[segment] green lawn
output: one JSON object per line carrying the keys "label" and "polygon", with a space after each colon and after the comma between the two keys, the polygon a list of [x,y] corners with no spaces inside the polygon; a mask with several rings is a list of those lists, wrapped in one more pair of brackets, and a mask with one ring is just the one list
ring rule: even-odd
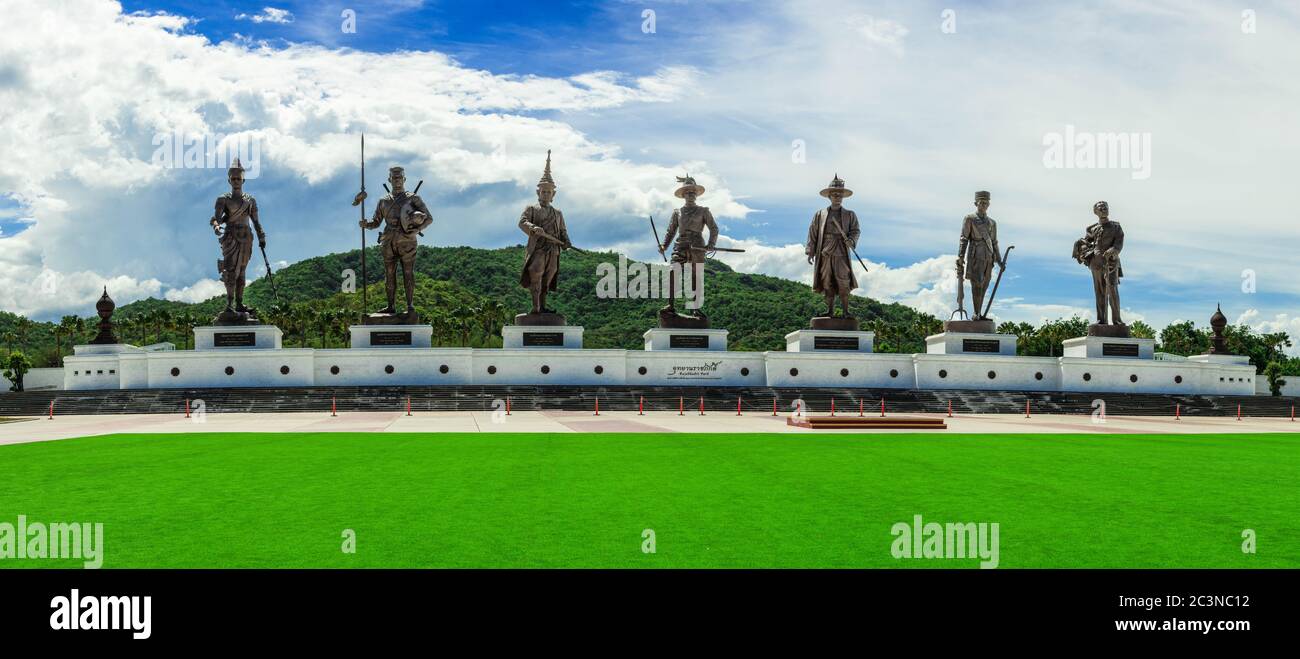
{"label": "green lawn", "polygon": [[[1000,526],[1000,567],[1300,567],[1300,439],[1295,435],[948,435],[428,434],[267,434],[122,435],[0,446],[0,522],[15,524],[20,513],[41,522],[103,522],[105,529],[105,567],[463,567],[974,567],[976,560],[896,560],[890,553],[892,525],[921,514],[927,522],[997,522]],[[0,560],[0,567],[78,566],[80,561]],[[1241,532],[1249,527],[1257,532],[1258,553],[1243,554]],[[357,553],[341,552],[343,528],[357,532]],[[642,529],[655,530],[657,554],[642,553]]]}

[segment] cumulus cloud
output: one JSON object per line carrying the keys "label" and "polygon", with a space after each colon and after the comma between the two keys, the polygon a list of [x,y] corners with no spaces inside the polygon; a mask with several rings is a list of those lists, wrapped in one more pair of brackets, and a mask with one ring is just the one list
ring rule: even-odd
{"label": "cumulus cloud", "polygon": [[1283,349],[1287,354],[1294,357],[1300,355],[1300,316],[1294,316],[1288,313],[1276,313],[1270,318],[1266,318],[1258,309],[1250,308],[1240,314],[1235,323],[1247,325],[1257,332],[1262,333],[1286,332],[1292,340],[1293,345]]}
{"label": "cumulus cloud", "polygon": [[[579,231],[585,222],[667,212],[673,203],[674,176],[688,169],[710,188],[713,212],[720,217],[742,217],[749,212],[705,162],[636,163],[623,157],[617,145],[599,142],[549,113],[598,111],[637,103],[658,104],[676,101],[700,73],[690,66],[667,66],[639,77],[599,69],[567,77],[500,75],[462,65],[439,52],[373,53],[300,44],[275,46],[247,41],[215,43],[188,31],[192,19],[163,13],[124,14],[119,4],[105,0],[69,0],[57,14],[31,3],[0,0],[0,11],[18,25],[0,43],[0,59],[11,74],[0,75],[0,102],[4,115],[0,184],[17,206],[6,212],[35,219],[28,230],[0,235],[0,308],[40,317],[87,311],[105,281],[120,282],[113,296],[124,301],[169,290],[171,299],[191,299],[210,292],[217,245],[207,226],[214,198],[225,190],[223,166],[160,162],[158,136],[182,135],[182,140],[242,139],[258,146],[258,177],[246,190],[258,197],[273,259],[293,261],[353,245],[348,203],[357,186],[357,136],[365,131],[372,187],[390,164],[404,164],[412,178],[426,180],[421,194],[436,210],[432,242],[487,245],[518,241],[513,219],[531,196],[547,148],[552,150],[564,208]],[[30,284],[47,270],[63,284],[34,296]],[[600,239],[612,245],[634,229],[606,223]],[[270,8],[248,20],[281,21],[290,17]],[[86,285],[66,285],[73,275],[85,278]]]}
{"label": "cumulus cloud", "polygon": [[220,295],[225,295],[225,286],[220,280],[204,278],[189,286],[168,290],[163,297],[167,300],[190,303],[199,303]]}

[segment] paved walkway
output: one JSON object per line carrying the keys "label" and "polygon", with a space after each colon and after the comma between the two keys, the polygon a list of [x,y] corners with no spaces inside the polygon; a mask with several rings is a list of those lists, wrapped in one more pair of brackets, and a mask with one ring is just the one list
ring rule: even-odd
{"label": "paved walkway", "polygon": [[[578,411],[518,411],[506,416],[500,413],[460,411],[456,412],[417,412],[408,417],[402,412],[344,412],[333,418],[327,413],[232,413],[210,414],[187,419],[180,415],[137,415],[57,416],[0,424],[0,445],[120,433],[257,432],[396,432],[419,433],[458,432],[532,432],[536,433],[601,432],[784,433],[912,433],[916,430],[816,430],[787,426],[786,415],[745,414],[710,413],[704,417],[695,413],[653,412],[640,416],[635,412],[602,412],[600,416]],[[1255,433],[1300,431],[1300,424],[1281,418],[1244,418],[1221,417],[1175,420],[1170,417],[1110,417],[1099,423],[1085,415],[1036,415],[1028,420],[1021,415],[959,415],[948,420],[948,433],[1085,433],[1110,434],[1161,433]],[[944,416],[899,414],[900,417]]]}

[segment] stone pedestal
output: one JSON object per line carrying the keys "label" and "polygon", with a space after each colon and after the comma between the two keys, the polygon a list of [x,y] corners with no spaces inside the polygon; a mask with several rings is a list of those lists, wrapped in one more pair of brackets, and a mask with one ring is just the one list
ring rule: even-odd
{"label": "stone pedestal", "polygon": [[1017,339],[1016,335],[1008,334],[964,332],[950,331],[926,337],[926,354],[966,354],[1016,356]]}
{"label": "stone pedestal", "polygon": [[1249,356],[1241,355],[1208,353],[1208,354],[1194,355],[1187,357],[1187,361],[1210,364],[1239,365],[1250,365],[1250,360]]}
{"label": "stone pedestal", "polygon": [[354,325],[349,328],[351,336],[350,348],[431,348],[432,327],[428,325],[375,325],[367,324],[365,325]]}
{"label": "stone pedestal", "polygon": [[978,320],[949,320],[943,322],[944,333],[956,332],[961,333],[968,333],[991,334],[995,332],[995,321],[991,319],[980,319]]}
{"label": "stone pedestal", "polygon": [[515,325],[526,326],[567,326],[567,320],[562,314],[554,313],[524,313],[515,315]]}
{"label": "stone pedestal", "polygon": [[1087,336],[1092,337],[1121,338],[1128,338],[1131,336],[1130,331],[1127,325],[1119,324],[1095,324],[1088,325]]}
{"label": "stone pedestal", "polygon": [[644,333],[644,349],[648,351],[679,350],[710,351],[726,351],[728,331],[719,329],[683,329],[653,328]]}
{"label": "stone pedestal", "polygon": [[582,349],[584,327],[564,325],[507,325],[502,328],[503,349],[532,349],[536,348],[557,349]]}
{"label": "stone pedestal", "polygon": [[[1154,359],[1155,340],[1129,337],[1106,337],[1092,335],[1065,340],[1063,344],[1065,358],[1091,358],[1140,359]],[[1115,326],[1096,326],[1100,327],[1117,327]]]}
{"label": "stone pedestal", "polygon": [[874,332],[864,331],[845,331],[810,329],[793,331],[785,336],[787,352],[831,352],[872,353],[874,348]]}
{"label": "stone pedestal", "polygon": [[372,326],[411,326],[418,325],[419,321],[419,315],[415,312],[408,313],[395,313],[391,314],[383,313],[375,313],[363,315],[362,320],[363,325]]}
{"label": "stone pedestal", "polygon": [[694,315],[683,314],[677,311],[665,308],[659,311],[659,327],[663,329],[708,329],[710,325],[708,317],[702,314]]}
{"label": "stone pedestal", "polygon": [[855,317],[827,316],[819,316],[811,319],[809,327],[813,330],[829,330],[855,332],[860,330],[860,321]]}
{"label": "stone pedestal", "polygon": [[252,349],[265,350],[282,348],[282,331],[274,325],[227,325],[194,327],[194,345],[196,351],[229,350],[247,350]]}

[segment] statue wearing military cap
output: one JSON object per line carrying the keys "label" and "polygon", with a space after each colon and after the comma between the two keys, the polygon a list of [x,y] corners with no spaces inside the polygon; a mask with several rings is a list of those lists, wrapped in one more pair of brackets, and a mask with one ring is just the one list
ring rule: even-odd
{"label": "statue wearing military cap", "polygon": [[956,262],[958,277],[958,313],[965,313],[962,305],[964,281],[969,281],[974,311],[974,321],[986,320],[984,300],[992,279],[994,265],[1005,267],[998,242],[997,223],[986,213],[992,200],[989,191],[977,191],[974,196],[975,213],[967,214],[963,219]]}
{"label": "statue wearing military cap", "polygon": [[[382,224],[384,228],[379,241],[385,268],[385,289],[387,306],[376,314],[367,317],[367,322],[379,322],[400,320],[406,324],[413,324],[419,321],[413,306],[415,284],[414,275],[414,264],[418,243],[417,236],[432,223],[431,213],[423,201],[413,192],[404,190],[405,176],[402,166],[394,166],[389,169],[390,192],[377,205],[370,221],[362,220],[358,223],[365,229],[376,229]],[[400,263],[402,271],[406,306],[404,314],[396,314],[395,303],[397,267]],[[366,192],[359,192],[353,205],[364,200]]]}

